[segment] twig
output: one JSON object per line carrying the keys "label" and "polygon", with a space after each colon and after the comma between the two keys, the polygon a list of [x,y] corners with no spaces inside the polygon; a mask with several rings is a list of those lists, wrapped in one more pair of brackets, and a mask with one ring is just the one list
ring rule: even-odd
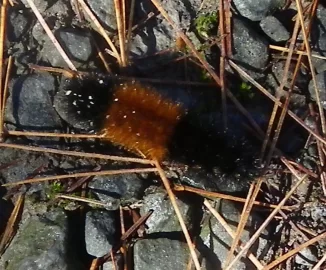
{"label": "twig", "polygon": [[37,18],[40,23],[50,39],[62,57],[70,69],[74,70],[78,70],[76,68],[67,55],[55,37],[47,24],[35,5],[33,1],[34,0],[26,0]]}
{"label": "twig", "polygon": [[131,42],[132,26],[134,15],[135,4],[135,0],[131,0],[130,10],[129,17],[128,26],[126,42],[127,42],[126,47],[126,58],[127,63],[129,61],[130,47]]}
{"label": "twig", "polygon": [[2,186],[14,186],[19,185],[36,183],[49,181],[54,180],[83,177],[92,176],[116,175],[120,174],[137,173],[144,173],[155,172],[158,170],[154,168],[143,168],[141,169],[132,169],[110,170],[106,170],[97,172],[91,171],[93,172],[87,172],[70,174],[66,175],[59,175],[29,179],[16,182],[8,183],[0,185]]}
{"label": "twig", "polygon": [[324,255],[319,261],[312,269],[313,270],[317,270],[322,269],[320,268],[322,264],[326,261],[326,252]]}
{"label": "twig", "polygon": [[43,132],[39,132],[19,131],[14,131],[8,130],[7,133],[9,135],[16,136],[20,136],[39,137],[49,137],[68,138],[88,139],[103,139],[103,135],[95,134],[81,134],[61,133],[57,133]]}
{"label": "twig", "polygon": [[0,143],[0,147],[4,147],[9,148],[25,150],[30,151],[55,154],[72,156],[86,158],[95,158],[107,160],[126,162],[131,162],[143,164],[153,164],[153,161],[145,159],[135,158],[123,157],[107,155],[92,153],[79,152],[75,151],[62,150],[47,148],[28,146],[6,143]]}
{"label": "twig", "polygon": [[201,269],[199,261],[196,253],[191,239],[180,210],[177,204],[176,198],[173,192],[169,183],[169,180],[167,179],[165,174],[158,161],[155,160],[155,164],[164,186],[170,199],[171,203],[178,218],[181,227],[187,242],[193,261],[195,266],[197,270]]}
{"label": "twig", "polygon": [[231,270],[234,265],[248,250],[254,243],[258,238],[262,232],[268,225],[270,221],[271,221],[281,208],[295,191],[302,182],[306,179],[307,175],[305,175],[300,179],[286,195],[283,200],[279,203],[277,208],[275,208],[263,223],[259,228],[253,235],[247,243],[241,250],[231,263],[229,265],[226,269],[227,270]]}
{"label": "twig", "polygon": [[[2,141],[3,132],[4,128],[4,120],[6,103],[8,90],[9,86],[9,82],[13,60],[12,56],[9,56],[6,74],[5,80],[2,97],[2,105],[0,100],[0,104],[1,108],[0,113],[0,141]],[[1,96],[0,99],[1,101]]]}

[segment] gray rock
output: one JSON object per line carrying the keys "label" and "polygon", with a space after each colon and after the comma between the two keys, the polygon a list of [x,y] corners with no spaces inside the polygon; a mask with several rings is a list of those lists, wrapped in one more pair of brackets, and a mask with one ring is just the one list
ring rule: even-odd
{"label": "gray rock", "polygon": [[[326,86],[326,71],[316,75],[316,82],[320,100],[323,108],[326,109],[326,90],[325,92]],[[316,101],[316,94],[313,81],[312,79],[309,84],[309,92],[313,100]]]}
{"label": "gray rock", "polygon": [[307,247],[305,248],[295,255],[295,261],[298,265],[302,266],[311,267],[316,264],[317,260],[317,259],[316,255],[313,254],[311,248],[309,247]]}
{"label": "gray rock", "polygon": [[[153,210],[152,214],[145,223],[147,227],[146,231],[148,234],[160,232],[178,232],[182,231],[177,217],[169,199],[168,196],[164,190],[158,190],[153,193],[146,195],[143,200],[143,204],[140,210],[141,215],[145,215],[147,213],[151,210]],[[191,206],[190,204],[183,201],[177,198],[177,203],[185,222],[188,229],[189,229],[193,226],[194,222],[193,222],[195,206]]]}
{"label": "gray rock", "polygon": [[[55,35],[62,47],[65,52],[77,68],[82,66],[86,64],[92,55],[94,51],[93,43],[92,42],[91,37],[87,35],[84,31],[73,28],[68,28],[66,29],[60,29],[55,32]],[[56,49],[51,41],[47,38],[45,42],[41,54],[44,61],[49,61],[52,66],[67,67],[67,65],[60,54]]]}
{"label": "gray rock", "polygon": [[260,26],[261,28],[270,39],[275,42],[285,42],[290,38],[290,34],[287,30],[277,18],[273,16],[268,16],[266,17],[260,21]]}
{"label": "gray rock", "polygon": [[8,40],[12,42],[17,42],[28,30],[30,26],[30,20],[32,18],[28,18],[24,13],[17,9],[10,9],[9,16],[8,27],[7,32]]}
{"label": "gray rock", "polygon": [[[322,34],[321,34],[318,39],[316,43],[312,48],[312,53],[321,56],[325,57],[326,55],[326,32]],[[326,60],[314,57],[312,57],[312,59],[313,65],[317,73],[321,73],[326,70]]]}
{"label": "gray rock", "polygon": [[5,112],[5,120],[12,123],[20,128],[32,130],[33,129],[52,130],[61,127],[61,122],[59,117],[52,106],[51,95],[55,88],[55,81],[52,75],[45,74],[34,74],[22,76],[12,82],[9,89],[9,98],[8,96]]}
{"label": "gray rock", "polygon": [[[202,255],[206,258],[208,263],[215,265],[216,270],[222,268],[222,267],[232,243],[232,239],[221,224],[213,216],[205,221],[201,230],[200,237],[204,246],[210,250],[206,250],[198,247],[198,249],[203,250]],[[232,229],[235,231],[239,221],[240,213],[232,202],[221,200],[217,211],[222,215]],[[255,216],[250,216],[246,228],[243,232],[241,239],[245,244],[249,240],[251,235],[255,232],[256,228],[254,224],[261,221]],[[267,246],[267,241],[262,238],[259,238],[255,245],[250,249],[257,257],[262,255],[263,249]],[[234,269],[256,269],[256,268],[249,259],[245,258],[238,262],[234,267]],[[213,251],[213,254],[209,253]]]}
{"label": "gray rock", "polygon": [[265,17],[271,14],[278,9],[282,8],[285,4],[285,0],[234,0],[233,3],[236,9],[240,14],[240,15],[249,19],[250,20],[255,21],[259,21],[263,19]]}
{"label": "gray rock", "polygon": [[[105,29],[111,32],[117,30],[117,24],[116,17],[114,0],[88,0],[86,1],[90,8],[94,13],[97,18]],[[90,20],[90,22],[92,22],[89,18],[87,14],[85,14],[86,19]]]}
{"label": "gray rock", "polygon": [[97,210],[91,210],[86,214],[85,229],[85,237],[86,249],[89,254],[93,256],[100,257],[106,254],[110,251],[112,247],[115,243],[116,239],[117,226],[116,213],[111,211]]}
{"label": "gray rock", "polygon": [[180,270],[186,269],[188,262],[190,258],[189,251],[187,244],[176,240],[172,240],[163,238],[157,239],[145,239],[137,241],[134,246],[134,270],[165,270],[167,269]]}
{"label": "gray rock", "polygon": [[146,183],[135,174],[120,174],[122,175],[102,176],[95,176],[89,184],[89,188],[93,191],[100,200],[106,203],[115,205],[118,207],[119,204],[118,201],[126,202],[135,202],[141,198],[146,187]]}
{"label": "gray rock", "polygon": [[262,71],[266,66],[268,61],[269,55],[269,46],[268,42],[245,22],[237,18],[233,18],[233,47],[234,49],[232,58],[255,79],[262,77]]}
{"label": "gray rock", "polygon": [[0,166],[8,165],[8,167],[2,170],[0,174],[4,181],[4,182],[9,183],[18,181],[26,179],[32,176],[34,171],[43,166],[47,167],[48,163],[49,163],[49,159],[47,155],[42,155],[36,154],[32,152],[28,152],[20,150],[8,148],[2,148],[0,154]]}
{"label": "gray rock", "polygon": [[83,269],[80,262],[73,260],[72,256],[68,256],[68,236],[67,217],[62,210],[55,209],[44,213],[32,214],[30,213],[23,225],[19,228],[18,232],[13,241],[1,258],[0,265],[0,269],[15,270],[22,270],[31,269],[35,270],[48,269],[66,270],[71,269]]}
{"label": "gray rock", "polygon": [[[151,69],[168,62],[179,54],[172,50],[157,56],[148,58],[144,61],[141,57],[149,56],[161,51],[175,47],[176,36],[176,32],[164,18],[160,14],[155,18],[146,23],[146,26],[139,30],[133,38],[130,44],[130,50],[133,61],[137,61],[137,67],[144,69]],[[200,5],[200,1],[195,1],[190,5],[183,1],[171,0],[165,0],[160,3],[178,28],[187,31],[189,28],[196,15],[196,10]],[[139,5],[136,5],[135,17],[142,19],[146,17],[149,12],[154,10],[152,5],[151,5],[146,1],[139,1]]]}
{"label": "gray rock", "polygon": [[[48,8],[49,4],[47,1],[40,0],[37,0],[33,1],[38,10],[41,14]],[[26,8],[30,8],[30,7],[27,1],[26,0],[22,0],[22,2],[25,6]]]}

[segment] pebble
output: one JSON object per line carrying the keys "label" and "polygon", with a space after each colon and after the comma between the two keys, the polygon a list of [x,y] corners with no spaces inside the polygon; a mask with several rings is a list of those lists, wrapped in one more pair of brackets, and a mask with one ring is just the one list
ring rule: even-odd
{"label": "pebble", "polygon": [[290,35],[288,31],[287,30],[277,18],[273,16],[267,16],[260,21],[260,27],[271,40],[276,43],[282,42],[286,42],[290,37]]}
{"label": "pebble", "polygon": [[[326,108],[326,83],[325,81],[326,71],[316,75],[316,82],[321,105],[325,110]],[[309,83],[309,92],[312,99],[312,100],[316,101],[316,93],[313,80],[312,79]]]}

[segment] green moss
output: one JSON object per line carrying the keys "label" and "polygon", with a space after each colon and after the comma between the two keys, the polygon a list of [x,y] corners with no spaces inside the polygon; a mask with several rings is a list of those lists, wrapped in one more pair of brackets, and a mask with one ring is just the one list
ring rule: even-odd
{"label": "green moss", "polygon": [[65,188],[64,187],[62,183],[58,181],[54,181],[56,182],[51,183],[48,188],[46,192],[46,194],[47,198],[51,200],[52,199],[54,199],[56,195],[63,192]]}
{"label": "green moss", "polygon": [[253,99],[255,95],[253,91],[252,90],[252,85],[249,84],[245,82],[242,82],[239,89],[238,95],[239,97]]}
{"label": "green moss", "polygon": [[217,28],[218,18],[216,13],[211,13],[213,14],[208,14],[202,15],[196,18],[195,22],[195,26],[198,33],[200,35],[205,38],[207,38],[211,35],[213,30]]}

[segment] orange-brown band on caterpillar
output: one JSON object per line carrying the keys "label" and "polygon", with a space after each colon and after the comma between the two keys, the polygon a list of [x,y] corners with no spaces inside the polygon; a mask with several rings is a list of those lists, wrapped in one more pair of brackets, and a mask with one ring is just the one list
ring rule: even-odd
{"label": "orange-brown band on caterpillar", "polygon": [[119,145],[128,150],[137,154],[142,153],[148,158],[155,159],[162,161],[166,156],[168,151],[167,146],[176,126],[184,112],[180,104],[175,103],[163,97],[153,89],[135,82],[121,84],[116,87],[113,96],[113,100],[106,114],[102,129],[104,139],[108,140],[115,144]]}

